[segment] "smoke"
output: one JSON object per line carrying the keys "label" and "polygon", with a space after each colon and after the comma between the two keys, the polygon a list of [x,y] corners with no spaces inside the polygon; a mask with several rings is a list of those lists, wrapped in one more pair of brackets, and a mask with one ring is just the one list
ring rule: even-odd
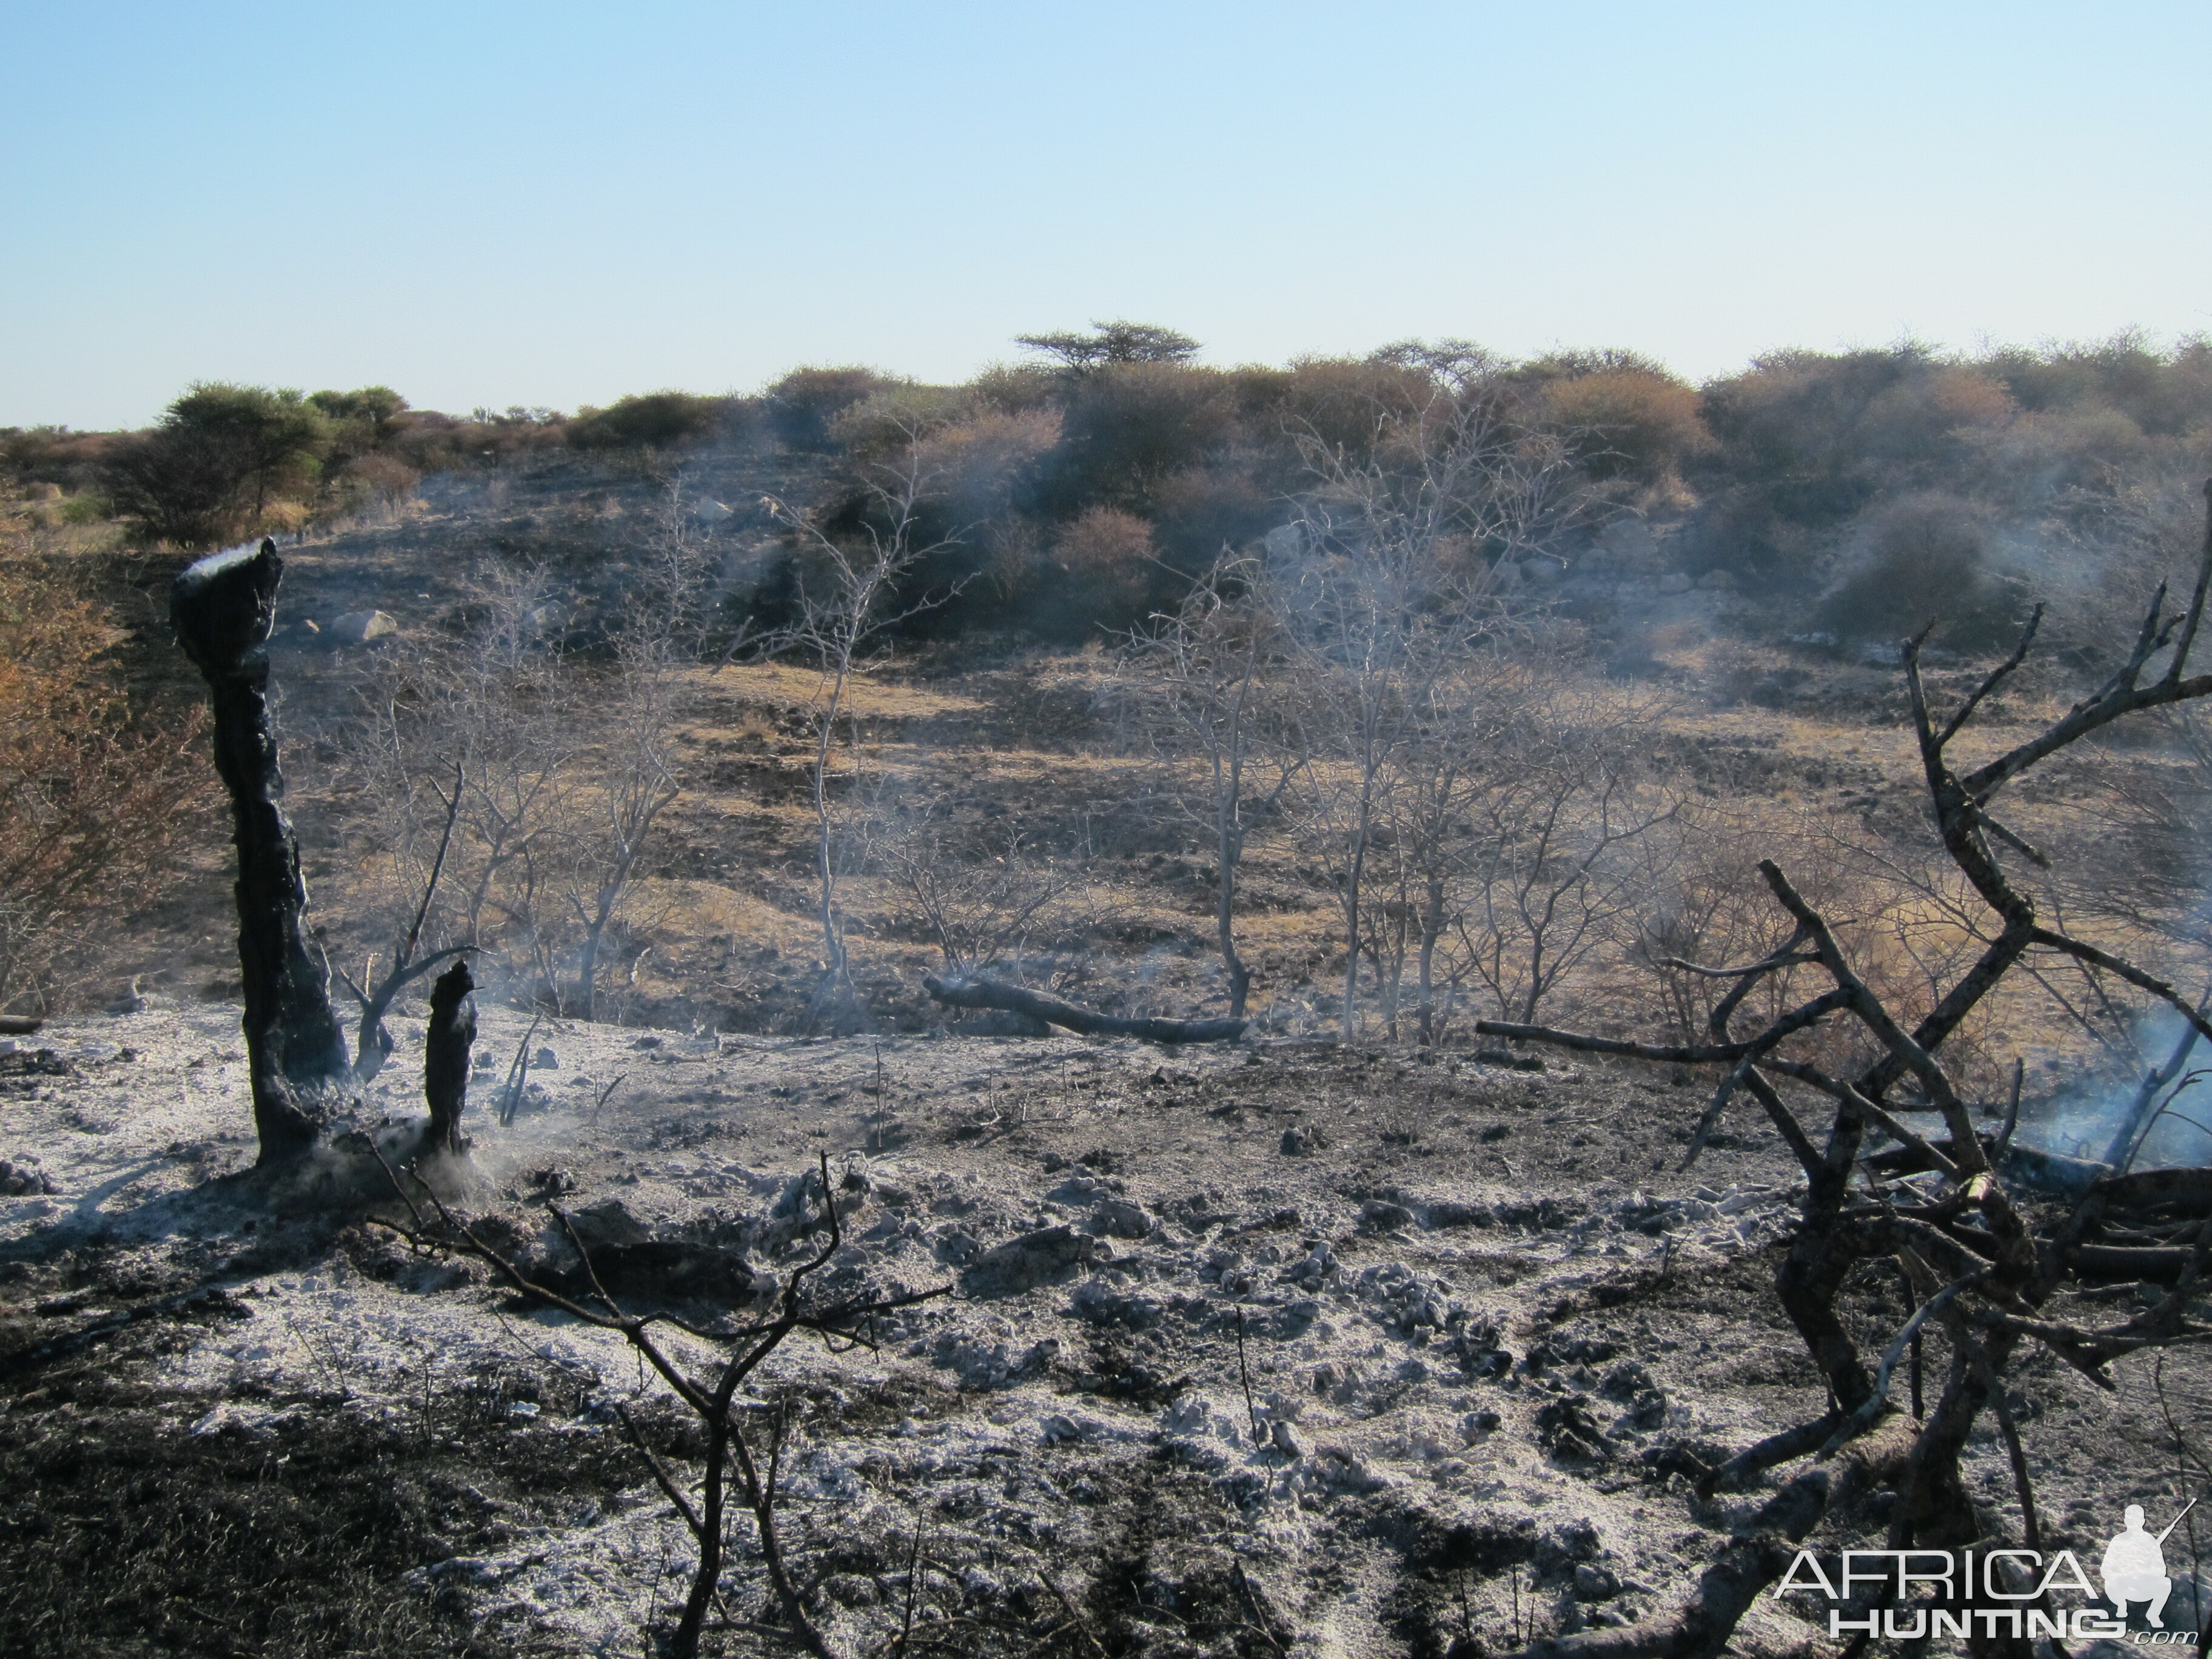
{"label": "smoke", "polygon": [[2093,1079],[2055,1098],[2033,1124],[2023,1122],[2020,1141],[2062,1156],[2144,1169],[2212,1165],[2212,1050],[2179,1013],[2167,1007],[2141,1017],[2133,1035],[2136,1053],[2148,1057],[2143,1071],[2134,1077]]}

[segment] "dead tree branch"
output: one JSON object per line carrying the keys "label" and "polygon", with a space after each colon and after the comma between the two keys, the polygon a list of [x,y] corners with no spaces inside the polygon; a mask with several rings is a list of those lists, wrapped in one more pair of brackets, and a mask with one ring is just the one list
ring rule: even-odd
{"label": "dead tree branch", "polygon": [[[696,1508],[654,1455],[646,1454],[654,1476],[692,1533],[699,1554],[691,1589],[665,1651],[679,1659],[696,1659],[711,1607],[718,1594],[726,1547],[725,1514],[733,1459],[743,1499],[753,1516],[764,1562],[787,1630],[778,1632],[821,1659],[836,1657],[807,1611],[805,1596],[790,1574],[778,1527],[774,1454],[764,1474],[736,1417],[738,1389],[795,1332],[811,1332],[824,1340],[872,1348],[869,1322],[878,1316],[950,1293],[950,1286],[892,1296],[816,1303],[806,1295],[807,1280],[835,1255],[843,1243],[825,1152],[817,1170],[827,1242],[790,1273],[770,1317],[720,1329],[705,1328],[666,1312],[640,1316],[626,1310],[600,1280],[586,1243],[562,1212],[554,1210],[575,1248],[592,1291],[590,1300],[577,1300],[533,1277],[450,1211],[419,1176],[416,1183],[436,1212],[435,1224],[427,1223],[397,1170],[383,1164],[392,1186],[415,1219],[412,1227],[386,1220],[380,1223],[422,1250],[472,1257],[490,1266],[517,1292],[623,1338],[701,1423],[705,1437],[699,1500]],[[726,1346],[730,1354],[711,1380],[692,1376],[654,1333],[660,1323]]]}
{"label": "dead tree branch", "polygon": [[990,1009],[1016,1012],[1085,1035],[1129,1036],[1170,1044],[1237,1041],[1250,1022],[1242,1018],[1188,1020],[1104,1015],[1036,992],[984,978],[946,980],[926,975],[922,986],[933,999],[948,1006],[969,1009]]}

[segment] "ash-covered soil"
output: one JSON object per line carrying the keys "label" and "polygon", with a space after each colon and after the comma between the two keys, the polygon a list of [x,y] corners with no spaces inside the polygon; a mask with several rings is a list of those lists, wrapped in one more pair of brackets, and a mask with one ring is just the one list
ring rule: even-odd
{"label": "ash-covered soil", "polygon": [[[787,1541],[823,1620],[852,1651],[883,1650],[907,1624],[951,1653],[1419,1655],[1509,1650],[1531,1634],[1630,1620],[1677,1603],[1762,1492],[1700,1502],[1694,1476],[1751,1441],[1819,1413],[1821,1390],[1772,1300],[1773,1267],[1794,1222],[1794,1167],[1763,1122],[1734,1120],[1688,1174],[1674,1172],[1705,1093],[1656,1071],[1282,1044],[1207,1048],[945,1035],[805,1042],[546,1024],[514,1124],[495,1109],[527,1017],[487,1006],[468,1120],[473,1169],[452,1201],[549,1275],[576,1268],[550,1205],[569,1213],[626,1297],[757,1300],[820,1244],[812,1169],[827,1152],[845,1241],[823,1276],[834,1288],[952,1291],[880,1322],[873,1350],[789,1345],[753,1380],[746,1410],[781,1423]],[[617,1336],[517,1300],[482,1268],[422,1256],[374,1223],[407,1212],[341,1160],[277,1187],[244,1174],[254,1152],[236,1008],[156,1001],[144,1013],[56,1023],[0,1060],[0,1651],[28,1654],[641,1654],[689,1576],[690,1542],[620,1422],[623,1409],[673,1468],[698,1446],[688,1417]],[[2161,1508],[2192,1480],[2176,1446],[2212,1418],[2206,1363],[2187,1351],[2119,1363],[2116,1396],[2040,1360],[2022,1366],[2021,1419],[2046,1533],[2088,1558],[2132,1501]],[[1746,1655],[1828,1650],[1811,1602],[1764,1599],[1733,1644]],[[364,1117],[418,1115],[422,1026],[405,1019]],[[2010,1470],[1991,1433],[1969,1460],[1993,1532],[2019,1532]],[[1898,1282],[1869,1273],[1845,1302],[1877,1350],[1905,1316]],[[738,1620],[771,1616],[757,1547],[740,1528],[725,1607]],[[2179,1533],[2166,1556],[2178,1580],[2196,1565]],[[671,1332],[670,1346],[707,1363],[711,1345]],[[1876,1522],[1832,1516],[1816,1543]],[[1929,1398],[1946,1358],[1930,1338]]]}

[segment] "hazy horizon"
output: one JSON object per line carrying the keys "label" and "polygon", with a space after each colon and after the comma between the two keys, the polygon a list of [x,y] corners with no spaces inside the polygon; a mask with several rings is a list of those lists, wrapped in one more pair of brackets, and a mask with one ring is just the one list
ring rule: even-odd
{"label": "hazy horizon", "polygon": [[0,42],[26,72],[0,117],[12,164],[0,189],[0,425],[141,426],[194,379],[313,387],[389,383],[422,407],[580,406],[659,387],[750,392],[801,362],[854,362],[939,382],[1019,355],[1012,336],[1126,316],[1188,331],[1216,364],[1365,351],[1399,337],[1460,336],[1516,357],[1561,348],[1629,347],[1704,380],[1777,349],[2094,340],[2136,326],[2161,345],[2212,325],[2196,67],[2212,40],[2212,12],[2160,3],[2084,15],[2059,6],[1644,9],[1607,4],[1539,15],[1498,6],[1146,5],[1077,16],[986,3],[943,9],[664,6],[618,16],[574,4],[302,14],[258,5],[0,9]]}

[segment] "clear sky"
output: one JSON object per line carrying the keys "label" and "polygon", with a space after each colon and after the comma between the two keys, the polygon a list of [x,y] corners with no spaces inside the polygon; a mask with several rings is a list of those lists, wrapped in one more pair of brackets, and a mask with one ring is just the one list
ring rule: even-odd
{"label": "clear sky", "polygon": [[315,387],[390,383],[420,406],[576,405],[657,387],[750,391],[799,362],[854,362],[941,380],[1018,354],[1011,337],[1120,316],[1181,328],[1220,363],[1365,349],[1406,336],[1462,336],[1517,356],[1563,345],[1636,347],[1701,378],[1777,347],[2092,337],[2136,325],[2160,340],[2212,327],[2212,5],[2191,3],[231,3],[0,0],[0,424],[141,425],[194,378]]}

